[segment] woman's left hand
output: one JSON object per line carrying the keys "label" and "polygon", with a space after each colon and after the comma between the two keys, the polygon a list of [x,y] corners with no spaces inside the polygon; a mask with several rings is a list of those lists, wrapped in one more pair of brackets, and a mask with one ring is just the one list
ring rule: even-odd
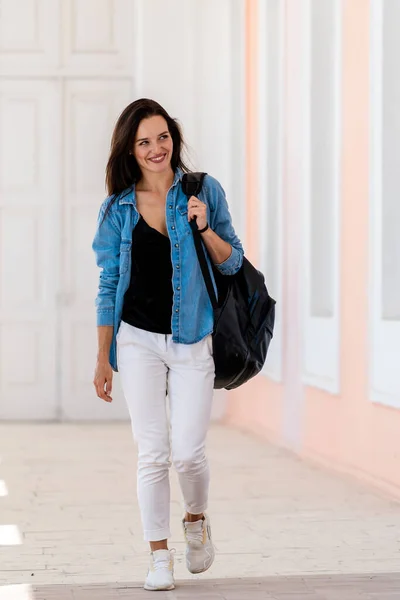
{"label": "woman's left hand", "polygon": [[189,222],[195,218],[196,218],[197,225],[199,230],[204,229],[207,225],[207,205],[194,196],[191,196],[188,203],[188,220]]}

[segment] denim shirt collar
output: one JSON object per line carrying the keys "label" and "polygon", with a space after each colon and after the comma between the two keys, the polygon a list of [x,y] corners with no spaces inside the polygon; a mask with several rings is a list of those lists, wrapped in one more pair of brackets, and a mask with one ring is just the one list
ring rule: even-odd
{"label": "denim shirt collar", "polygon": [[[135,184],[133,184],[127,191],[122,194],[119,200],[119,205],[125,204],[129,204],[136,205],[136,199]],[[175,173],[174,178],[172,185],[170,189],[174,188],[181,180],[184,173],[183,173],[182,169],[178,168]]]}

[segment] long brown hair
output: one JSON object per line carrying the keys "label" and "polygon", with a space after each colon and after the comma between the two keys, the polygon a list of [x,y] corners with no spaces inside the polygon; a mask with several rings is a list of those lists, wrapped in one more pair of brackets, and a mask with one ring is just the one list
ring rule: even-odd
{"label": "long brown hair", "polygon": [[126,107],[118,119],[112,135],[110,154],[106,169],[106,185],[108,193],[111,197],[107,212],[119,194],[136,183],[141,179],[142,174],[134,155],[130,153],[133,147],[139,125],[142,120],[157,115],[162,116],[166,121],[173,143],[173,151],[171,159],[171,166],[174,172],[179,168],[185,172],[189,171],[182,157],[184,145],[181,129],[177,120],[172,118],[162,106],[153,100],[144,98],[133,102]]}

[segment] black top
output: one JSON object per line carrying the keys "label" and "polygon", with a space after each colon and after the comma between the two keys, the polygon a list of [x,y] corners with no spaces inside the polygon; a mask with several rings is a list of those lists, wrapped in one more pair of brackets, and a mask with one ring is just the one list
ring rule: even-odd
{"label": "black top", "polygon": [[141,215],[139,220],[133,232],[132,239],[132,266],[130,284],[125,294],[122,315],[122,320],[135,327],[148,331],[163,334],[171,334],[171,321],[173,298],[172,275],[171,246],[169,238],[147,224]]}

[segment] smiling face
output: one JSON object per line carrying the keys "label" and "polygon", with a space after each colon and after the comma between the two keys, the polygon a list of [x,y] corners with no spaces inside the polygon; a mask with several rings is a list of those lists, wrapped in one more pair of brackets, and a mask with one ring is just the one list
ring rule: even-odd
{"label": "smiling face", "polygon": [[139,125],[134,143],[133,154],[142,172],[161,173],[171,168],[171,160],[173,149],[173,144],[171,136],[168,129],[167,123],[162,116],[157,115],[142,120]]}

